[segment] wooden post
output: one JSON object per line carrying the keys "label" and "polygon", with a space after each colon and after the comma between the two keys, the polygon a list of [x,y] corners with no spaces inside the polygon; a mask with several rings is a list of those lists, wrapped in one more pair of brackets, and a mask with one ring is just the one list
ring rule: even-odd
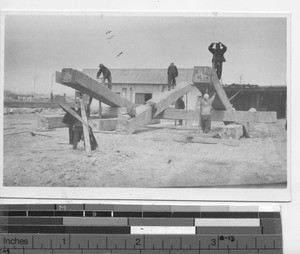
{"label": "wooden post", "polygon": [[201,122],[202,114],[202,95],[199,97],[197,98],[200,100],[200,104],[199,119],[198,130],[198,134],[200,134],[202,130]]}
{"label": "wooden post", "polygon": [[[186,105],[185,108],[187,112],[188,109],[188,92],[186,95]],[[187,120],[185,120],[185,125],[187,125]]]}
{"label": "wooden post", "polygon": [[[90,157],[92,156],[90,140],[89,133],[89,127],[88,127],[85,125],[83,125],[84,140],[85,144],[86,154],[89,158]],[[87,122],[87,118],[86,114],[85,105],[84,101],[81,98],[80,100],[81,113],[82,119],[86,122]]]}
{"label": "wooden post", "polygon": [[101,101],[99,101],[99,110],[98,111],[99,119],[102,119],[102,108]]}
{"label": "wooden post", "polygon": [[120,96],[116,93],[109,89],[105,86],[87,75],[79,71],[72,69],[62,69],[62,73],[56,72],[56,82],[61,84],[72,88],[90,96],[97,100],[102,102],[110,106],[115,107],[134,107],[134,103],[133,103],[126,99]]}

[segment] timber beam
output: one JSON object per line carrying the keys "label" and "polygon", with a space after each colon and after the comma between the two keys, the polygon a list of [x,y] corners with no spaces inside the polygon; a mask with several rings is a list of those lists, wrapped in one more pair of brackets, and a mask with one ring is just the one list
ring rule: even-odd
{"label": "timber beam", "polygon": [[127,116],[122,117],[118,123],[117,128],[117,132],[122,133],[131,134],[138,130],[141,127],[151,123],[152,119],[157,116],[182,96],[187,93],[192,89],[192,84],[184,82],[176,86],[176,88],[170,91],[164,92],[158,95],[147,101],[145,105],[141,105],[135,108],[136,112],[135,116],[131,118]]}
{"label": "timber beam", "polygon": [[[259,123],[273,123],[277,121],[277,112],[271,111],[261,111],[257,112],[243,111],[236,111],[216,110],[212,110],[211,113],[211,120],[214,121],[238,122]],[[172,119],[193,120],[199,120],[199,110],[186,110],[180,109],[168,108],[156,117],[158,119]]]}
{"label": "timber beam", "polygon": [[173,103],[177,101],[180,97],[186,94],[192,90],[192,84],[187,82],[182,82],[173,89],[169,91],[164,92],[157,95],[151,99],[147,101],[148,106],[149,105],[153,105],[154,107],[155,112],[154,113],[154,118],[167,108]]}
{"label": "timber beam", "polygon": [[117,94],[106,87],[97,81],[80,71],[69,68],[64,68],[66,69],[62,69],[62,72],[56,72],[56,82],[61,84],[72,88],[90,96],[112,107],[126,107],[130,108],[134,107],[134,103],[133,103]]}

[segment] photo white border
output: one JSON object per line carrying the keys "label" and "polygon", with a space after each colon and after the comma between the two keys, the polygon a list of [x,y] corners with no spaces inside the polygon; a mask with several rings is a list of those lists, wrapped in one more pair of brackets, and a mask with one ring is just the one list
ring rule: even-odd
{"label": "photo white border", "polygon": [[[287,107],[288,125],[287,142],[288,146],[287,155],[287,188],[283,189],[241,188],[215,188],[211,187],[207,188],[105,188],[91,188],[49,187],[3,187],[3,166],[0,172],[0,197],[5,198],[25,198],[48,199],[55,199],[66,200],[70,199],[77,200],[119,200],[130,201],[130,200],[175,201],[262,201],[266,202],[291,201],[291,151],[290,147],[291,121],[291,104],[290,100],[291,86],[291,14],[287,13],[241,12],[237,13],[233,12],[200,12],[158,11],[75,11],[15,11],[11,10],[9,11],[1,11],[1,84],[1,93],[0,97],[3,102],[4,78],[4,32],[5,24],[4,19],[5,15],[91,15],[102,14],[112,16],[164,16],[215,17],[216,13],[218,17],[287,17]],[[0,120],[3,132],[3,108],[0,109]],[[1,156],[3,156],[3,146],[1,146],[0,151]],[[3,145],[3,135],[1,135],[0,141]]]}

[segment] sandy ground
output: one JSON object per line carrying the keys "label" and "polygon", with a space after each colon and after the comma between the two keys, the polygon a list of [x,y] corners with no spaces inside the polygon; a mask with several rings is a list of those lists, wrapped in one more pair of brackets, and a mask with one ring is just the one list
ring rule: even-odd
{"label": "sandy ground", "polygon": [[[68,128],[61,128],[51,131],[38,133],[51,136],[33,136],[29,133],[36,130],[38,113],[32,114],[16,114],[4,115],[4,186],[36,186],[49,187],[53,186],[70,187],[179,187],[224,186],[241,185],[245,187],[254,187],[250,185],[269,187],[285,187],[287,176],[287,140],[284,125],[285,121],[281,120],[272,125],[256,124],[256,130],[252,133],[253,137],[248,139],[242,138],[237,147],[220,144],[183,143],[172,141],[153,141],[153,133],[184,134],[191,134],[196,132],[196,126],[188,125],[175,128],[173,120],[165,123],[145,128],[133,135],[121,135],[114,133],[95,133],[99,146],[93,153],[92,157],[86,157],[83,142],[80,142],[77,150],[72,150],[72,146],[68,144]],[[218,127],[218,123],[214,123],[213,127]]]}

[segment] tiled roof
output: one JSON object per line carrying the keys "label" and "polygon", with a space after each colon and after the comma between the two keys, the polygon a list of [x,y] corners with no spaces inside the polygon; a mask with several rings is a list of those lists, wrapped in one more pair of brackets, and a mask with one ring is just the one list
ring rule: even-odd
{"label": "tiled roof", "polygon": [[[110,69],[112,76],[112,83],[137,84],[167,84],[167,69]],[[179,74],[177,78],[177,83],[184,81],[192,82],[193,68],[189,69],[178,69]],[[85,69],[82,71],[91,77],[95,79],[98,69]]]}

